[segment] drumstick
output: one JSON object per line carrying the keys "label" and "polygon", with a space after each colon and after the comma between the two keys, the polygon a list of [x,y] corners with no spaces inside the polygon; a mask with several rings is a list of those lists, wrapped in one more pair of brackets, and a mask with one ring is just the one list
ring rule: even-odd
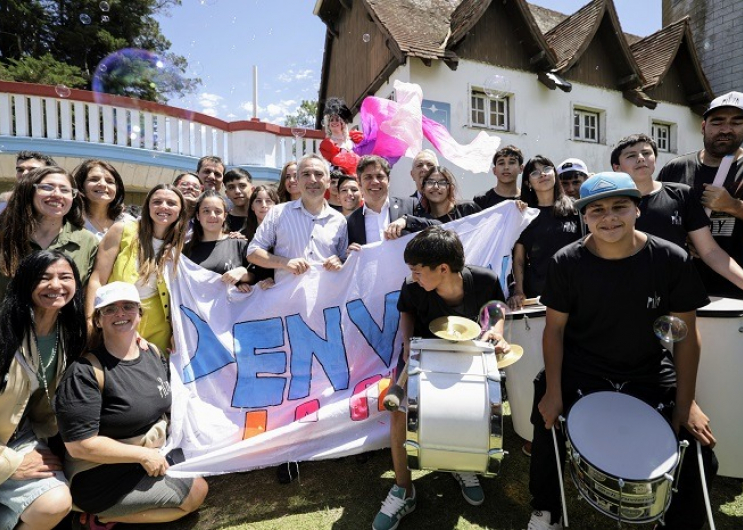
{"label": "drumstick", "polygon": [[[716,174],[712,183],[713,186],[719,187],[723,186],[730,168],[735,158],[733,155],[726,155],[721,161]],[[709,217],[712,211],[711,208],[705,208],[705,212]]]}
{"label": "drumstick", "polygon": [[716,528],[714,523],[706,481],[704,465],[702,457],[702,452],[700,440],[696,440],[697,456],[701,482],[705,504],[709,525],[710,529],[713,530]]}
{"label": "drumstick", "polygon": [[383,402],[385,408],[389,411],[393,412],[398,410],[405,393],[404,387],[407,381],[408,375],[408,361],[406,361],[405,365],[397,380],[397,382],[389,388]]}
{"label": "drumstick", "polygon": [[[556,429],[556,425],[553,424],[552,428],[551,428],[555,451],[559,483],[560,487],[562,507],[564,523],[564,529],[569,527],[564,485],[563,480],[563,471],[557,439]],[[560,421],[564,421],[562,417],[559,417]]]}

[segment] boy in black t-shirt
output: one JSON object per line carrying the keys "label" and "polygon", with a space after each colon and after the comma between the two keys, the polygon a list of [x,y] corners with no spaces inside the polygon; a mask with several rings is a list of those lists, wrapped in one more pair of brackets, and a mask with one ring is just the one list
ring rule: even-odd
{"label": "boy in black t-shirt", "polygon": [[662,238],[686,248],[688,237],[697,255],[705,265],[739,288],[743,291],[743,268],[715,241],[710,230],[710,220],[688,184],[660,182],[653,179],[656,164],[657,148],[655,141],[644,134],[634,134],[621,139],[610,154],[613,170],[625,172],[630,175],[642,195],[639,207],[641,214],[636,223],[637,229]]}
{"label": "boy in black t-shirt", "polygon": [[[530,477],[533,511],[528,530],[558,530],[562,528],[559,486],[551,429],[560,415],[565,415],[581,395],[600,390],[621,390],[654,406],[664,404],[668,419],[681,438],[698,439],[704,446],[704,454],[709,478],[717,471],[711,447],[715,442],[708,419],[694,401],[697,368],[700,350],[694,311],[709,301],[689,256],[678,246],[634,229],[641,194],[628,174],[607,172],[595,175],[581,186],[581,199],[575,203],[583,215],[591,235],[562,249],[553,257],[541,301],[547,306],[546,323],[543,340],[545,370],[537,376],[532,417],[534,432]],[[665,516],[666,529],[700,529],[705,519],[698,468],[693,461],[682,466],[679,487]],[[687,337],[674,345],[673,358],[663,348],[654,334],[653,325],[657,318],[669,314],[682,319],[689,329]],[[564,460],[564,440],[559,436],[561,455]]]}
{"label": "boy in black t-shirt", "polygon": [[[398,303],[403,344],[403,353],[399,358],[397,374],[403,369],[409,354],[409,342],[411,337],[435,338],[429,329],[430,321],[443,316],[460,316],[476,321],[481,307],[491,300],[504,300],[504,296],[496,275],[484,268],[465,265],[463,246],[456,233],[434,226],[422,231],[407,244],[403,258],[413,274],[403,282]],[[406,463],[406,451],[403,445],[406,440],[406,416],[403,411],[391,412],[391,449],[396,482],[390,491],[373,523],[373,530],[390,530],[397,527],[401,519],[416,508],[416,497],[411,475]],[[465,498],[471,505],[480,505],[484,500],[484,494],[474,473],[455,473]],[[493,342],[496,353],[508,352],[510,347],[503,337],[503,319],[483,334],[480,340]]]}
{"label": "boy in black t-shirt", "polygon": [[485,209],[507,200],[517,200],[520,196],[520,190],[517,184],[518,180],[518,176],[522,173],[524,166],[524,157],[522,151],[518,148],[512,145],[508,145],[498,150],[493,157],[493,172],[497,180],[496,184],[493,188],[482,194],[475,196],[473,200],[481,209]]}

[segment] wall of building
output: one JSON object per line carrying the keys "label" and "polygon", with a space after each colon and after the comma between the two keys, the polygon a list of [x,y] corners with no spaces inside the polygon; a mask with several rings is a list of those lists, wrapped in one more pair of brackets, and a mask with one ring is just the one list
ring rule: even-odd
{"label": "wall of building", "polygon": [[663,0],[663,26],[689,15],[696,48],[706,75],[716,95],[720,95],[733,90],[743,91],[743,49],[740,44],[740,29],[743,25],[743,11],[740,0]]}
{"label": "wall of building", "polygon": [[[698,149],[701,145],[700,130],[701,118],[684,106],[661,102],[656,109],[638,108],[623,98],[620,92],[573,82],[573,92],[551,91],[538,81],[535,73],[499,68],[472,61],[461,61],[457,70],[453,71],[440,61],[427,68],[420,60],[412,59],[392,76],[390,83],[382,87],[375,95],[388,98],[394,78],[422,85],[424,99],[448,103],[451,107],[450,132],[459,143],[468,143],[483,129],[469,126],[470,87],[482,86],[489,77],[495,74],[503,75],[509,82],[511,95],[510,106],[512,126],[510,131],[487,131],[501,138],[501,145],[513,144],[521,148],[527,158],[539,154],[549,157],[557,164],[565,158],[576,157],[583,159],[592,172],[610,169],[609,160],[612,146],[622,137],[632,133],[643,132],[649,134],[653,119],[672,125],[673,153],[660,153],[658,168],[675,156]],[[575,105],[601,111],[601,143],[580,142],[572,140],[573,109]],[[440,159],[441,164],[453,170],[458,179],[461,198],[467,199],[493,186],[495,182],[492,173],[475,175],[461,170]],[[392,195],[409,195],[414,189],[409,174],[412,160],[403,157],[393,169],[391,187]],[[432,147],[424,139],[424,147]]]}

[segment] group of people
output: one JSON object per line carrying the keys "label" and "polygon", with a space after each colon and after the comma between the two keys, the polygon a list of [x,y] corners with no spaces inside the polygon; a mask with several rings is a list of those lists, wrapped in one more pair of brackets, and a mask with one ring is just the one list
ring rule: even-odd
{"label": "group of people", "polygon": [[[550,429],[583,392],[616,387],[655,405],[666,402],[668,418],[681,437],[694,438],[705,444],[705,459],[714,471],[710,422],[693,400],[699,350],[694,311],[708,302],[707,294],[743,298],[743,184],[743,94],[732,93],[712,101],[702,124],[704,150],[669,162],[654,181],[657,146],[649,136],[637,133],[619,140],[606,164],[613,170],[590,175],[583,161],[570,157],[558,165],[540,154],[525,161],[522,151],[511,145],[498,149],[492,161],[497,185],[470,201],[458,200],[455,176],[427,149],[416,155],[410,172],[417,189],[411,197],[390,197],[390,163],[372,154],[348,161],[339,145],[349,141],[345,116],[327,116],[330,146],[283,166],[278,186],[254,186],[249,171],[227,168],[219,157],[202,157],[196,169],[150,189],[139,212],[124,205],[124,184],[113,164],[88,159],[71,174],[41,153],[21,152],[17,160],[17,181],[0,214],[0,358],[1,404],[0,528],[52,528],[75,506],[77,527],[107,528],[118,522],[169,522],[199,508],[208,490],[205,480],[167,477],[169,458],[162,452],[171,400],[167,360],[172,344],[169,295],[164,278],[167,265],[177,268],[182,255],[220,275],[226,286],[245,291],[264,288],[314,268],[339,271],[350,252],[362,251],[362,246],[419,232],[406,246],[404,258],[412,273],[402,287],[398,304],[404,348],[396,365],[399,373],[407,359],[409,337],[431,337],[428,326],[435,317],[457,315],[475,320],[484,302],[507,299],[494,272],[468,263],[458,236],[440,225],[510,200],[540,212],[515,243],[508,303],[514,308],[539,295],[547,310],[544,344],[545,370],[535,380],[530,488],[534,500],[529,530],[561,529],[559,495]],[[405,456],[405,406],[391,416],[390,438],[395,482],[372,525],[377,530],[394,530],[417,503]],[[700,528],[704,519],[694,482],[694,466],[684,466],[678,491],[665,519],[668,528]],[[693,331],[669,353],[661,347],[651,332],[655,317],[676,314]],[[466,501],[476,506],[485,500],[476,474],[455,473]],[[509,351],[501,322],[484,333],[499,353]],[[735,157],[722,186],[712,185],[724,156]]]}

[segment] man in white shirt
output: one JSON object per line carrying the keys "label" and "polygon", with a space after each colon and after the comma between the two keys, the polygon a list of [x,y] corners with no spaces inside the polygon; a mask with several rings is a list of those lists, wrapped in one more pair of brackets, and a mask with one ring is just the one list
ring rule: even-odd
{"label": "man in white shirt", "polygon": [[335,271],[340,270],[348,245],[347,221],[342,214],[330,207],[324,197],[325,192],[329,187],[330,178],[327,164],[320,155],[310,154],[302,158],[298,164],[297,177],[301,195],[299,199],[273,207],[259,227],[247,250],[248,260],[261,267],[276,269],[275,278],[276,282],[291,275],[299,275],[307,272],[312,265],[321,264],[326,270]]}

